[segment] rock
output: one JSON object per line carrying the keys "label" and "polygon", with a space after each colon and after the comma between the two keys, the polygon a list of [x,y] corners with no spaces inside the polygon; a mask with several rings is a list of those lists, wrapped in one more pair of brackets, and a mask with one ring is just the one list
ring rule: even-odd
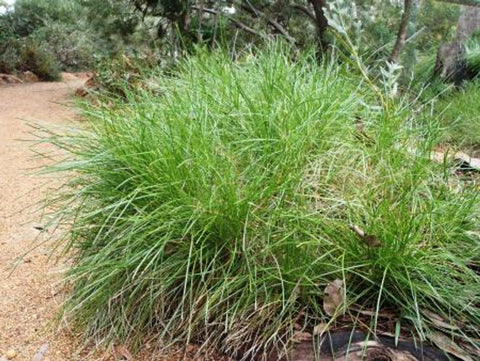
{"label": "rock", "polygon": [[62,72],[61,75],[62,81],[66,82],[71,81],[77,80],[80,79],[76,76],[77,75],[72,73],[66,72]]}
{"label": "rock", "polygon": [[87,96],[88,95],[88,91],[83,86],[78,88],[77,88],[75,92],[75,95],[79,97],[83,97],[82,98]]}
{"label": "rock", "polygon": [[31,83],[38,82],[39,80],[38,76],[32,72],[30,71],[26,71],[21,74],[20,73],[20,78],[24,81],[22,82]]}
{"label": "rock", "polygon": [[95,79],[95,74],[92,74],[87,80],[84,84],[84,85],[76,89],[75,94],[80,97],[85,97],[90,94],[91,90],[92,91],[98,90],[98,85]]}
{"label": "rock", "polygon": [[441,45],[438,51],[434,71],[434,75],[448,82],[452,82],[456,85],[460,85],[462,81],[469,78],[469,74],[467,66],[466,53],[466,47],[460,42],[451,42],[449,43],[445,43]]}
{"label": "rock", "polygon": [[6,352],[5,356],[6,356],[8,360],[14,359],[18,354],[16,350],[12,349],[10,349]]}
{"label": "rock", "polygon": [[49,343],[46,343],[42,345],[32,359],[32,361],[46,361],[46,359],[44,359],[45,355],[47,352],[49,348]]}
{"label": "rock", "polygon": [[14,84],[23,83],[23,81],[17,77],[13,75],[7,74],[1,74],[0,72],[0,84]]}

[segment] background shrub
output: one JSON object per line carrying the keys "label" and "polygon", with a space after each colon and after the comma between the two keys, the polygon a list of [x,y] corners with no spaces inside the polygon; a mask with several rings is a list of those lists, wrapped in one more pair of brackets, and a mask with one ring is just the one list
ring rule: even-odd
{"label": "background shrub", "polygon": [[94,54],[100,54],[100,50],[95,43],[95,34],[87,30],[73,29],[69,24],[53,23],[38,29],[31,36],[31,41],[42,45],[56,60],[63,70],[72,71],[76,71],[94,68],[95,59]]}
{"label": "background shrub", "polygon": [[33,72],[43,80],[58,80],[60,71],[75,71],[91,69],[95,60],[95,56],[101,54],[101,50],[96,40],[96,36],[85,20],[85,12],[80,2],[75,0],[17,0],[14,6],[14,10],[0,15],[0,69],[5,72],[12,73],[28,70]]}
{"label": "background shrub", "polygon": [[5,49],[0,56],[0,72],[9,73],[28,71],[35,73],[41,80],[52,81],[60,79],[60,66],[53,54],[40,43],[30,39],[17,39],[13,38],[5,45]]}
{"label": "background shrub", "polygon": [[21,63],[18,68],[22,71],[31,71],[37,75],[41,80],[52,81],[59,80],[60,76],[60,67],[56,59],[53,54],[36,42],[31,40],[26,40],[21,49]]}
{"label": "background shrub", "polygon": [[4,45],[1,50],[0,55],[0,72],[5,73],[12,73],[19,68],[22,63],[21,49],[22,45],[22,41],[14,38],[14,37],[4,38]]}

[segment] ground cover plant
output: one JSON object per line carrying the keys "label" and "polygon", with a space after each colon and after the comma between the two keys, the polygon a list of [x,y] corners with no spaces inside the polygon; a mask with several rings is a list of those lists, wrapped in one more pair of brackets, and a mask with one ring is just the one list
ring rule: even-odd
{"label": "ground cover plant", "polygon": [[480,54],[478,46],[478,40],[472,39],[466,46],[467,75],[465,80],[457,85],[447,81],[434,77],[435,56],[431,54],[420,58],[414,75],[404,87],[404,92],[410,94],[413,100],[425,104],[425,118],[437,118],[442,134],[439,139],[442,147],[448,147],[467,151],[473,156],[477,155],[479,142],[479,120],[478,93],[480,69]]}
{"label": "ground cover plant", "polygon": [[[89,121],[88,127],[68,135],[52,135],[51,140],[71,155],[54,169],[75,174],[54,204],[59,208],[59,221],[72,227],[63,250],[73,258],[68,277],[72,292],[65,305],[64,314],[96,341],[110,342],[119,340],[134,343],[149,333],[166,346],[171,342],[196,342],[247,359],[271,348],[289,346],[300,328],[311,333],[315,325],[323,323],[335,328],[335,320],[350,314],[354,324],[357,308],[374,311],[370,323],[355,326],[376,331],[382,311],[387,309],[394,313],[394,332],[397,338],[407,328],[419,339],[428,339],[443,319],[443,330],[454,340],[478,350],[480,315],[478,301],[480,294],[477,187],[474,182],[462,183],[450,171],[448,162],[440,163],[430,161],[430,152],[438,140],[439,125],[418,119],[424,114],[406,101],[391,96],[395,87],[393,75],[386,71],[382,88],[361,77],[356,69],[333,58],[319,64],[313,52],[299,56],[291,48],[276,44],[263,51],[246,52],[234,63],[225,52],[202,53],[183,60],[174,71],[147,75],[157,82],[156,92],[126,86],[121,99],[86,105],[84,115]],[[345,299],[331,314],[324,311],[324,287],[339,279]],[[359,236],[359,228],[369,236]]]}
{"label": "ground cover plant", "polygon": [[442,130],[441,143],[458,149],[462,149],[474,155],[478,152],[480,139],[478,135],[480,130],[478,91],[479,86],[480,54],[477,42],[473,41],[467,45],[467,67],[469,78],[457,86],[433,77],[434,56],[423,58],[417,68],[417,71],[408,91],[415,97],[420,93],[419,101],[430,105],[425,107],[427,118],[437,118]]}
{"label": "ground cover plant", "polygon": [[443,141],[462,149],[469,150],[473,156],[480,148],[480,139],[479,135],[480,127],[480,107],[479,90],[480,82],[476,80],[459,89],[453,89],[447,90],[444,94],[439,96],[434,103],[434,115],[439,118],[444,128],[444,132]]}

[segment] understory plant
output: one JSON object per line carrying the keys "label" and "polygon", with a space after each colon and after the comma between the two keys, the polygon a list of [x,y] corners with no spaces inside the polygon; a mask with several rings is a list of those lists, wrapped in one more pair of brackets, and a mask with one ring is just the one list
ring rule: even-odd
{"label": "understory plant", "polygon": [[[478,349],[480,287],[477,189],[474,182],[463,182],[451,174],[448,162],[432,162],[430,152],[437,139],[438,127],[433,121],[418,121],[422,113],[381,86],[372,89],[351,65],[340,65],[335,57],[320,64],[313,53],[295,55],[290,48],[277,44],[265,50],[246,53],[234,63],[225,52],[203,53],[182,60],[175,71],[148,75],[157,85],[155,94],[142,88],[126,87],[123,99],[85,105],[84,114],[89,126],[61,135],[52,134],[50,140],[70,155],[53,169],[70,174],[70,181],[52,204],[57,207],[58,223],[69,227],[68,237],[60,244],[73,261],[67,277],[71,290],[63,313],[93,339],[106,342],[118,341],[134,343],[146,335],[155,335],[161,344],[197,342],[247,360],[273,348],[289,348],[299,326],[310,333],[319,322],[332,326],[339,315],[352,314],[353,309],[371,310],[376,315],[367,326],[375,330],[382,310],[393,310],[398,330],[408,327],[420,340],[425,340],[441,319],[452,326],[447,334]],[[333,316],[324,312],[324,288],[338,278],[343,282],[344,301]],[[360,237],[358,229],[370,237]]]}
{"label": "understory plant", "polygon": [[433,103],[433,114],[439,118],[440,124],[444,127],[443,136],[443,141],[469,152],[476,153],[480,150],[480,81],[476,80],[464,85],[461,89],[450,90],[443,95],[436,98]]}

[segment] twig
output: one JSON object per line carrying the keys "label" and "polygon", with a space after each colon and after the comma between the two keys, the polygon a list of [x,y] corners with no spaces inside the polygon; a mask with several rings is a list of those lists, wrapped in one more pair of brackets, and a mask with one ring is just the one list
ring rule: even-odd
{"label": "twig", "polygon": [[315,15],[307,6],[299,4],[291,4],[290,6],[294,9],[304,14],[308,17],[313,21],[316,22],[316,17]]}
{"label": "twig", "polygon": [[269,19],[268,22],[271,25],[288,40],[288,41],[292,43],[296,43],[296,39],[289,34],[286,29],[277,22],[275,20]]}
{"label": "twig", "polygon": [[411,16],[413,8],[415,5],[413,0],[405,0],[404,4],[404,8],[400,23],[399,29],[398,29],[396,41],[389,59],[392,62],[396,63],[406,43],[405,38],[406,40],[407,31]]}
{"label": "twig", "polygon": [[263,34],[243,23],[219,11],[213,9],[207,8],[200,9],[198,6],[192,6],[193,11],[194,10],[201,10],[206,13],[217,15],[222,15],[224,16],[235,25],[245,31],[265,39],[266,38],[268,38]]}
{"label": "twig", "polygon": [[288,31],[279,23],[275,20],[271,18],[268,18],[264,13],[257,9],[253,7],[253,5],[249,2],[251,1],[246,1],[247,5],[242,5],[242,8],[257,18],[265,18],[268,24],[270,25],[276,30],[284,36],[287,40],[288,41],[292,43],[296,43],[296,39],[288,33]]}

